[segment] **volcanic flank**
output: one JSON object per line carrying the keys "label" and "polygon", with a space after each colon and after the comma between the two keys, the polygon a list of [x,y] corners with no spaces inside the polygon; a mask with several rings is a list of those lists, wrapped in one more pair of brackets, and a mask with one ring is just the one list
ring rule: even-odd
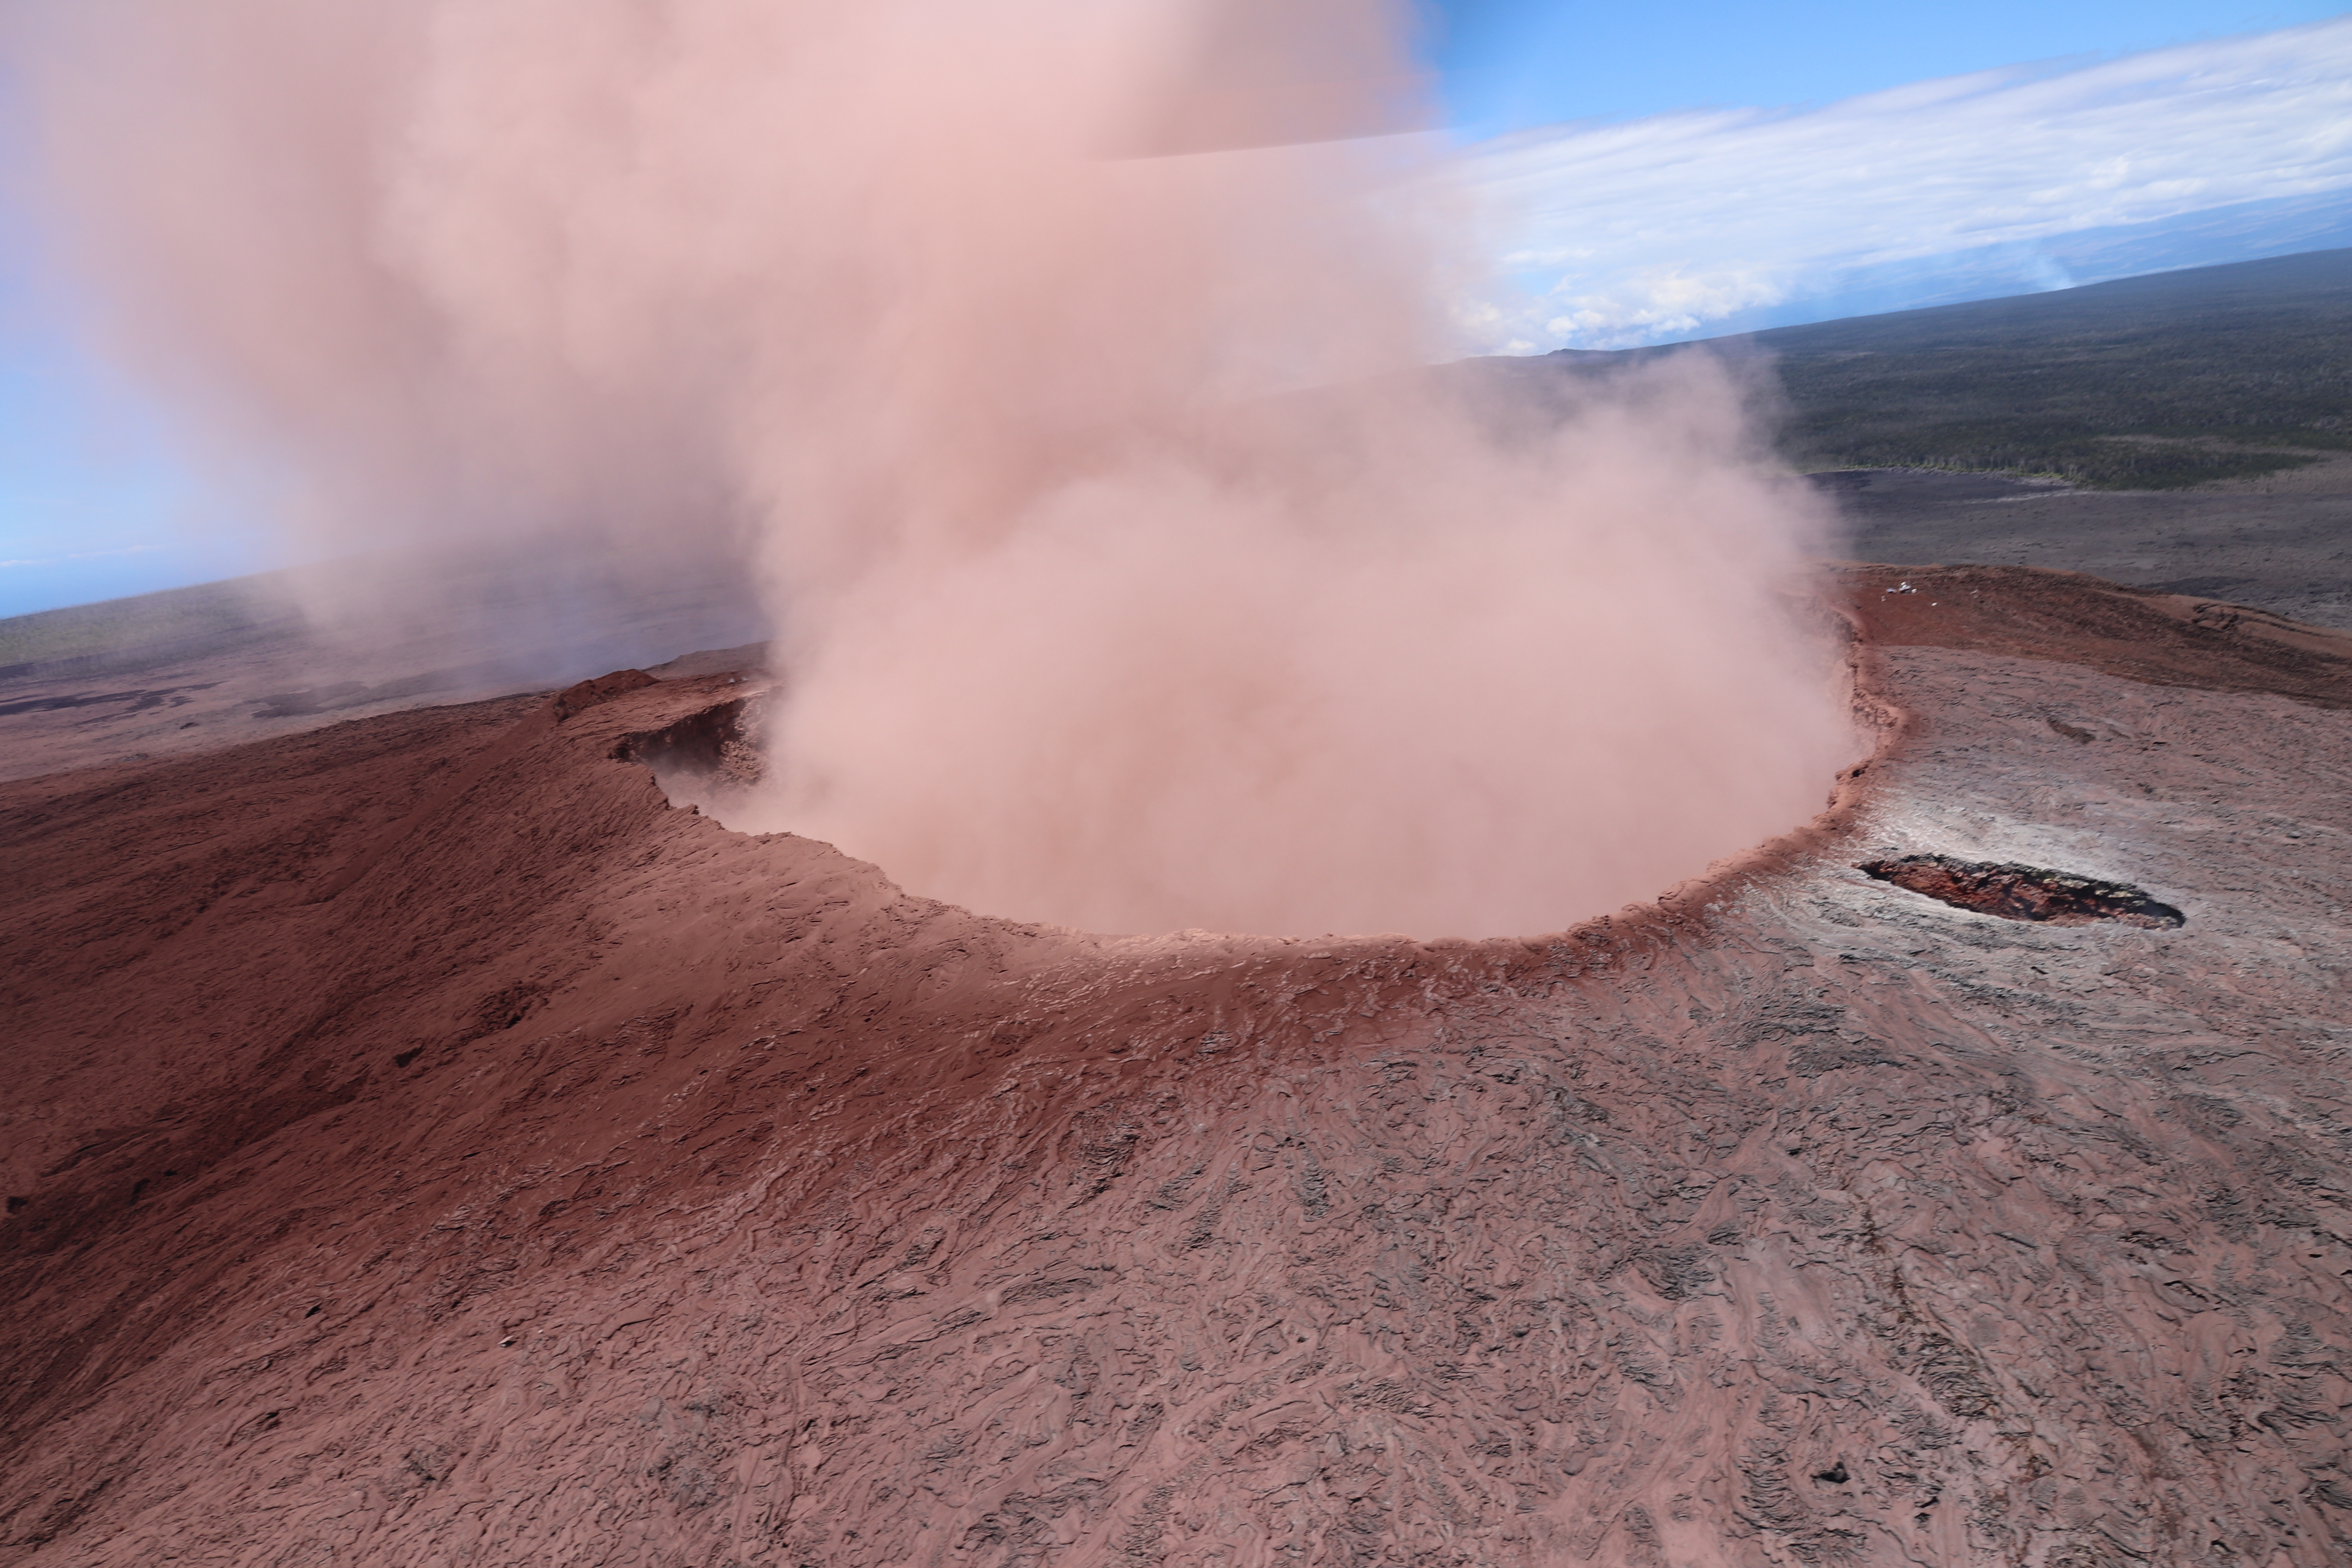
{"label": "volcanic flank", "polygon": [[[996,920],[900,892],[881,871],[804,837],[742,836],[665,802],[645,759],[718,755],[751,683],[618,675],[562,694],[387,715],[164,763],[109,767],[0,785],[10,900],[2,1562],[479,1563],[2333,1563],[2352,1551],[2345,990],[2352,640],[2248,612],[2024,569],[1852,571],[1859,686],[1882,740],[1813,826],[1646,907],[1528,941],[1111,939]],[[2161,902],[2184,923],[2043,923],[1958,909],[1855,868],[1918,857],[2053,873]]]}

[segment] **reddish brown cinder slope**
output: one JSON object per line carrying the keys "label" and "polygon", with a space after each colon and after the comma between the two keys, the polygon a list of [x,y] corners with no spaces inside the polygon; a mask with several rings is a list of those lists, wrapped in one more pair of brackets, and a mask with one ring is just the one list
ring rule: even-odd
{"label": "reddish brown cinder slope", "polygon": [[[741,694],[714,679],[395,715],[184,761],[5,785],[9,1018],[0,1563],[744,1564],[2338,1563],[2352,1547],[2347,989],[2352,720],[2325,684],[2343,640],[2308,632],[2297,668],[2270,681],[2116,628],[2087,579],[2018,572],[1976,581],[1979,621],[1908,627],[1864,576],[1868,686],[1903,721],[1822,823],[1651,908],[1528,942],[1102,939],[994,921],[918,898],[816,842],[741,837],[666,804],[629,747]],[[1954,909],[1864,877],[1855,861],[1917,852],[2050,867],[2139,888],[2186,913],[2179,930],[2032,926]]]}

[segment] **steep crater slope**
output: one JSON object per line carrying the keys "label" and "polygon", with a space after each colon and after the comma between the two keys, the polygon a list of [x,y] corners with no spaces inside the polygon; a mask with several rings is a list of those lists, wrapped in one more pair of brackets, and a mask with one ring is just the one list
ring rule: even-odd
{"label": "steep crater slope", "polygon": [[[0,1276],[0,1563],[2332,1563],[2352,1550],[2346,1077],[2352,721],[2327,683],[2344,640],[2290,627],[2294,642],[2062,574],[1996,574],[1892,606],[1874,569],[1852,574],[1874,691],[1905,718],[1830,818],[1716,879],[1575,931],[1505,943],[1104,939],[988,920],[899,892],[877,871],[801,837],[745,837],[666,803],[629,738],[711,726],[742,690],[718,677],[381,717],[160,766],[110,768],[2,785],[12,1040]],[[1927,853],[2127,884],[2186,913],[2178,929],[2026,924],[1934,903],[1853,868]]]}

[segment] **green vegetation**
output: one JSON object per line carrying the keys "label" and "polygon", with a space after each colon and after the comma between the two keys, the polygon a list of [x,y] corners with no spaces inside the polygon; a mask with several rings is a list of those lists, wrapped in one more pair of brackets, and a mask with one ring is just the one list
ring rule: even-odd
{"label": "green vegetation", "polygon": [[0,619],[0,668],[91,656],[105,656],[110,668],[144,654],[158,658],[187,657],[236,646],[289,628],[296,617],[283,588],[266,576],[230,580]]}
{"label": "green vegetation", "polygon": [[[1912,466],[2053,474],[2099,488],[2166,489],[2301,466],[2319,452],[2352,450],[2352,248],[2134,278],[2061,291],[1783,328],[1717,342],[1737,355],[1751,347],[1770,356],[1786,394],[1781,451],[1800,468]],[[1624,355],[1576,354],[1578,364],[1668,352],[1649,349]]]}

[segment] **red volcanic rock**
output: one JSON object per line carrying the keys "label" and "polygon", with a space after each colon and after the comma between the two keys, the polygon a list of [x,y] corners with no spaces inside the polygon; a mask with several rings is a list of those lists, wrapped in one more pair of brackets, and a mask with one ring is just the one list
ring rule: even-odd
{"label": "red volcanic rock", "polygon": [[1865,641],[1875,647],[1931,647],[2075,663],[2141,682],[2214,690],[2276,693],[2326,709],[2352,708],[2352,635],[2292,621],[2261,609],[2120,584],[2076,573],[2002,566],[1901,567],[1863,564],[1836,572]]}
{"label": "red volcanic rock", "polygon": [[[1812,827],[1643,909],[1519,942],[1091,937],[941,906],[811,840],[740,836],[665,803],[639,755],[725,744],[724,679],[639,684],[389,716],[195,757],[5,784],[8,1050],[0,1563],[1415,1564],[2336,1563],[2351,1553],[2347,879],[2352,741],[2343,637],[2231,626],[2063,574],[1946,574],[1971,596],[1893,595],[1859,573],[1864,691],[1891,716],[1885,745]],[[2179,929],[2018,922],[1948,906],[1854,868],[1924,854],[2127,884],[2187,913]]]}
{"label": "red volcanic rock", "polygon": [[1961,908],[2013,920],[2041,921],[2062,926],[2108,921],[2151,929],[2174,928],[2186,922],[2179,910],[2147,897],[2142,889],[2017,863],[1985,865],[1927,853],[1863,863],[1856,868],[1870,876]]}

